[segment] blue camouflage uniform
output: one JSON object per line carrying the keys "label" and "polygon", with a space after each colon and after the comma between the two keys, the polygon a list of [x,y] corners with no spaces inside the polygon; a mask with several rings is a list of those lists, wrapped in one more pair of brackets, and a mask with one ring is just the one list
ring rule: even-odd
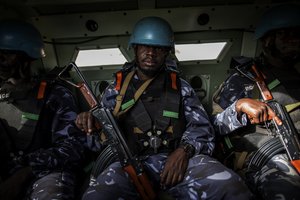
{"label": "blue camouflage uniform", "polygon": [[[6,144],[13,144],[9,149],[9,153],[10,159],[6,163],[11,167],[8,172],[4,172],[8,179],[17,171],[23,167],[30,166],[32,170],[31,178],[24,187],[27,190],[21,195],[26,199],[74,199],[76,182],[77,177],[76,173],[80,173],[84,158],[84,149],[85,135],[75,126],[74,121],[77,115],[77,108],[73,97],[70,91],[64,87],[58,84],[52,84],[46,88],[45,96],[42,101],[36,99],[37,85],[26,94],[24,98],[5,101],[0,102],[1,109],[5,109],[8,113],[10,108],[14,114],[15,119],[21,119],[22,114],[21,126],[26,130],[15,127],[14,119],[8,119],[7,115],[1,115],[1,122],[8,131],[9,139],[7,139]],[[35,130],[32,137],[27,135],[25,139],[29,137],[29,142],[24,146],[17,135],[30,134],[31,129]],[[33,114],[25,114],[24,110],[29,112],[35,107],[39,107],[37,113]],[[27,124],[29,127],[31,123],[36,125],[28,129],[24,128]],[[29,116],[38,116],[38,119],[34,119]],[[13,112],[18,109],[22,112]],[[24,121],[25,117],[29,118]],[[2,156],[7,157],[7,155],[0,155]]]}
{"label": "blue camouflage uniform", "polygon": [[[265,165],[258,169],[249,168],[249,162],[254,152],[266,142],[275,137],[262,125],[251,125],[247,118],[246,113],[238,118],[235,106],[237,101],[242,98],[260,98],[258,89],[254,81],[235,71],[227,79],[223,84],[218,95],[214,99],[216,104],[215,110],[221,110],[214,118],[214,125],[217,131],[218,137],[225,136],[230,134],[230,139],[231,153],[234,157],[230,164],[235,170],[239,171],[255,194],[259,195],[255,198],[270,199],[298,199],[300,195],[300,179],[299,175],[291,165],[288,160],[287,156],[284,151],[273,156]],[[294,68],[286,69],[279,69],[271,66],[265,62],[262,56],[258,58],[258,66],[262,71],[266,77],[266,82],[271,90],[274,99],[284,106],[291,105],[296,106],[289,113],[299,134],[300,126],[300,110],[298,105],[300,98],[300,74]],[[245,159],[241,161],[242,152],[246,154]]]}
{"label": "blue camouflage uniform", "polygon": [[[239,176],[229,169],[225,167],[219,162],[211,157],[214,147],[214,131],[208,119],[206,112],[199,101],[194,91],[188,83],[180,78],[181,86],[181,92],[184,116],[187,122],[181,140],[184,140],[195,147],[195,152],[194,156],[190,158],[187,170],[183,181],[172,187],[164,189],[169,195],[176,199],[250,199],[250,193]],[[122,168],[120,162],[114,162],[101,173],[94,181],[90,183],[90,186],[84,194],[83,199],[138,199],[140,198],[128,176]],[[162,171],[169,153],[159,152],[141,157],[145,170],[150,180],[154,186],[160,186],[160,174]],[[102,98],[103,105],[109,109],[113,110],[116,104],[116,97],[119,93],[115,88],[116,82],[107,88]],[[138,76],[134,75],[133,79],[138,81]]]}

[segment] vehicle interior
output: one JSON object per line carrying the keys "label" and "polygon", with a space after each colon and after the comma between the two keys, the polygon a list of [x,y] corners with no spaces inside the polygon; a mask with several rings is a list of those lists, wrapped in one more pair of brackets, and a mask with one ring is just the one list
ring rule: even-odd
{"label": "vehicle interior", "polygon": [[[170,23],[174,31],[175,37],[175,48],[169,61],[179,71],[180,75],[192,85],[208,113],[212,114],[212,97],[232,70],[230,64],[232,57],[239,56],[254,57],[261,52],[260,44],[255,40],[254,31],[257,23],[263,13],[270,7],[284,3],[295,3],[300,4],[300,0],[170,0],[42,0],[0,0],[0,19],[13,18],[26,20],[36,26],[41,33],[45,44],[46,57],[34,63],[35,73],[49,72],[54,69],[61,69],[71,62],[75,62],[84,76],[96,96],[100,95],[103,90],[104,81],[112,82],[114,73],[121,69],[124,63],[132,61],[135,57],[132,49],[128,48],[128,42],[134,26],[139,19],[148,16],[155,16],[162,17]],[[88,106],[79,91],[73,89],[81,111],[86,111]],[[78,78],[72,70],[69,78],[76,83]]]}
{"label": "vehicle interior", "polygon": [[[112,74],[122,68],[123,63],[134,59],[133,50],[128,48],[128,41],[135,23],[144,16],[160,16],[170,23],[175,33],[175,50],[171,59],[176,65],[182,77],[192,84],[208,113],[212,111],[211,99],[218,87],[226,78],[230,72],[230,61],[233,56],[245,56],[250,57],[259,54],[260,47],[254,36],[255,25],[264,11],[272,6],[283,3],[300,3],[300,0],[264,0],[260,1],[254,0],[187,0],[183,1],[177,0],[48,0],[42,1],[34,0],[0,0],[1,18],[19,18],[30,22],[36,26],[42,34],[46,47],[46,57],[36,64],[37,72],[44,71],[49,71],[55,67],[62,67],[73,61],[77,64],[96,95],[100,93],[99,88],[101,81],[111,82],[113,78]],[[83,110],[87,109],[83,99],[78,95],[80,108]]]}

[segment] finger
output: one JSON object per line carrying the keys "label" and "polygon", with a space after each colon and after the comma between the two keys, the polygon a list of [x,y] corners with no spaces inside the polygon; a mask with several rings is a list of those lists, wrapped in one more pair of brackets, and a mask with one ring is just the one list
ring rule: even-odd
{"label": "finger", "polygon": [[247,116],[251,124],[253,124],[253,119],[251,115],[247,114]]}
{"label": "finger", "polygon": [[177,181],[175,184],[181,182],[183,178],[183,174],[179,174]]}
{"label": "finger", "polygon": [[266,113],[266,105],[264,103],[260,103],[262,104],[259,104],[255,113],[256,119],[256,123],[260,123],[264,121],[264,116]]}
{"label": "finger", "polygon": [[171,169],[168,173],[166,178],[165,185],[170,186],[172,183],[172,178],[174,175],[174,173]]}
{"label": "finger", "polygon": [[88,115],[88,133],[91,133],[92,132],[94,127],[94,122],[93,117],[90,112]]}
{"label": "finger", "polygon": [[88,130],[88,114],[86,113],[85,112],[82,116],[82,126],[85,132],[88,133],[89,133]]}
{"label": "finger", "polygon": [[80,117],[80,116],[79,114],[76,118],[75,123],[78,128],[83,131],[84,131],[82,125]]}
{"label": "finger", "polygon": [[278,116],[276,116],[273,118],[276,124],[278,125],[282,125],[283,122],[282,121]]}
{"label": "finger", "polygon": [[269,120],[274,119],[275,123],[278,125],[282,125],[282,121],[270,107],[268,112],[269,114],[268,118]]}
{"label": "finger", "polygon": [[257,124],[258,122],[257,121],[259,120],[255,120],[256,118],[250,115],[248,115],[248,119],[249,119],[251,124]]}
{"label": "finger", "polygon": [[164,168],[160,175],[160,181],[161,185],[165,185],[165,181],[167,173],[165,169]]}
{"label": "finger", "polygon": [[174,173],[172,177],[172,179],[171,186],[176,185],[174,184],[178,183],[179,178],[179,174],[178,173]]}
{"label": "finger", "polygon": [[263,106],[261,112],[260,110],[259,119],[259,123],[265,122],[267,119],[268,114],[267,109],[267,107],[265,106]]}

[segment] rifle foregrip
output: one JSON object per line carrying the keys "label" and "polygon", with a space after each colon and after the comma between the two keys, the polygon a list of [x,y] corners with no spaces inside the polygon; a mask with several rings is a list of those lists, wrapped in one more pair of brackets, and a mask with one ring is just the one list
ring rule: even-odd
{"label": "rifle foregrip", "polygon": [[88,87],[83,83],[81,83],[78,85],[80,90],[87,102],[91,108],[94,108],[97,104],[97,100],[93,98],[93,96],[90,91]]}
{"label": "rifle foregrip", "polygon": [[300,174],[300,160],[292,160],[291,163],[292,164],[299,174]]}
{"label": "rifle foregrip", "polygon": [[128,173],[137,189],[143,200],[154,200],[156,196],[154,191],[153,190],[149,181],[145,174],[137,175],[135,170],[132,165],[128,165],[124,167],[124,170]]}
{"label": "rifle foregrip", "polygon": [[154,199],[155,199],[156,195],[152,187],[150,182],[145,173],[144,173],[140,175],[138,175],[140,181],[144,187],[147,192],[147,194],[151,200]]}

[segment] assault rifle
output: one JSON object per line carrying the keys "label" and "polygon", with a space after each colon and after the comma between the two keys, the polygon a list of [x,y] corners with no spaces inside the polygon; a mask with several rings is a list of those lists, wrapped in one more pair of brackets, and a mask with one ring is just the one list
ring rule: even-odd
{"label": "assault rifle", "polygon": [[257,67],[254,61],[252,59],[251,61],[237,67],[236,69],[241,73],[252,80],[256,82],[257,87],[258,87],[263,100],[275,113],[281,120],[282,124],[278,125],[274,119],[273,119],[266,123],[267,128],[277,135],[279,137],[274,138],[262,145],[254,155],[250,161],[249,167],[259,167],[263,165],[274,155],[282,150],[285,150],[291,163],[300,175],[300,143],[299,134],[296,129],[286,109],[273,98],[272,94],[266,84],[264,79],[264,75]]}
{"label": "assault rifle", "polygon": [[[155,194],[153,189],[143,169],[142,163],[140,161],[137,157],[133,156],[131,152],[115,119],[110,110],[100,105],[97,99],[89,87],[85,78],[75,63],[71,63],[64,68],[58,76],[58,78],[79,89],[82,94],[91,108],[90,112],[95,117],[96,121],[100,123],[103,131],[108,141],[107,143],[111,146],[113,152],[116,153],[123,168],[127,172],[131,178],[134,184],[142,199],[146,200],[150,200],[155,199]],[[76,84],[62,77],[63,73],[72,69],[73,67],[82,82]]]}

